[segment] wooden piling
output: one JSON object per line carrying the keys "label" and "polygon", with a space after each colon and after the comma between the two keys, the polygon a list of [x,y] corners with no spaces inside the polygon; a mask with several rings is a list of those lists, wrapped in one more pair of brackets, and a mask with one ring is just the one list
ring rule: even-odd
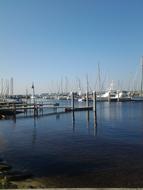
{"label": "wooden piling", "polygon": [[[97,92],[93,91],[93,113],[94,127],[94,135],[95,137],[95,133],[97,129],[97,118],[96,105],[96,93]],[[96,130],[95,131],[95,129],[96,129]]]}
{"label": "wooden piling", "polygon": [[97,92],[93,91],[93,111],[96,112],[96,93]]}
{"label": "wooden piling", "polygon": [[71,107],[74,112],[74,92],[72,92],[71,95]]}
{"label": "wooden piling", "polygon": [[13,107],[13,117],[16,122],[16,104],[14,102]]}

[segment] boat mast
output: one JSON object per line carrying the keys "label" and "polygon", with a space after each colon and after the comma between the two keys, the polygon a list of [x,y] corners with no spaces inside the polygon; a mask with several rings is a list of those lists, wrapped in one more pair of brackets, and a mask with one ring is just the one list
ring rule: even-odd
{"label": "boat mast", "polygon": [[86,76],[86,91],[89,92],[89,84],[88,77],[88,73]]}
{"label": "boat mast", "polygon": [[100,68],[100,64],[98,62],[98,92],[101,100],[101,77]]}
{"label": "boat mast", "polygon": [[1,99],[3,97],[3,93],[4,85],[3,86],[4,82],[3,84],[3,77],[1,80]]}
{"label": "boat mast", "polygon": [[141,58],[141,68],[142,66],[141,71],[142,69],[141,76],[141,97],[143,93],[142,94],[143,90],[143,55]]}
{"label": "boat mast", "polygon": [[80,78],[77,77],[77,81],[78,87],[77,85],[78,90],[77,88],[78,92],[79,97],[82,93],[81,84]]}

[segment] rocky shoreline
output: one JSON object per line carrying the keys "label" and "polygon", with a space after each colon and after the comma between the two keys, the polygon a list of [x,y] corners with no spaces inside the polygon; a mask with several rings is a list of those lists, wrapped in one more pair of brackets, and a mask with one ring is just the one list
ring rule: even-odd
{"label": "rocky shoreline", "polygon": [[86,187],[91,188],[104,188],[108,187],[113,188],[130,188],[143,187],[142,175],[143,173],[142,168],[135,168],[129,169],[122,167],[124,168],[117,168],[109,170],[104,169],[97,172],[88,172],[72,175],[56,175],[50,176],[36,177],[27,171],[18,171],[11,167],[8,163],[1,159],[0,160],[0,189],[31,189],[52,188],[88,188]]}
{"label": "rocky shoreline", "polygon": [[18,184],[15,182],[26,180],[24,179],[28,179],[32,177],[32,174],[26,171],[22,171],[14,170],[11,165],[10,166],[7,162],[0,158],[0,188],[18,188]]}

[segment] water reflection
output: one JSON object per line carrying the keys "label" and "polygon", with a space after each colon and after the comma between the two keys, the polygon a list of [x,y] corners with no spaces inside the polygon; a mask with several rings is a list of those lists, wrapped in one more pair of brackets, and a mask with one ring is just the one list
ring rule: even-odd
{"label": "water reflection", "polygon": [[59,120],[60,118],[60,114],[57,113],[56,116],[56,120]]}
{"label": "water reflection", "polygon": [[13,121],[12,128],[15,129],[16,127],[16,121]]}
{"label": "water reflection", "polygon": [[[81,112],[81,114],[79,114],[77,112],[77,118],[75,118],[75,112],[71,112],[72,124],[72,128],[74,133],[76,132],[76,128],[77,126],[77,130],[85,130],[83,129],[85,126],[86,128],[87,133],[88,131],[88,135],[91,135],[96,136],[97,134],[97,117],[96,112],[88,111],[84,111],[86,112]],[[79,128],[79,120],[77,119],[82,118],[81,117],[83,118],[81,119],[85,121],[85,125],[83,124],[82,123],[82,128],[81,128]],[[78,116],[80,115],[80,117]],[[83,117],[84,115],[84,119]],[[94,115],[91,115],[92,114]],[[77,123],[76,121],[77,120]],[[80,121],[81,123],[81,120]]]}
{"label": "water reflection", "polygon": [[37,122],[37,120],[34,116],[34,124],[33,131],[32,140],[32,144],[35,144],[36,143],[37,135],[37,126],[36,128]]}
{"label": "water reflection", "polygon": [[89,111],[86,111],[86,117],[87,125],[87,129],[89,126],[89,122],[90,118]]}
{"label": "water reflection", "polygon": [[41,104],[39,108],[39,112],[43,117],[43,110],[44,112],[43,103],[42,101]]}
{"label": "water reflection", "polygon": [[101,119],[103,116],[102,116],[104,113],[104,119],[107,120],[113,121],[114,120],[120,120],[122,118],[123,112],[122,106],[122,102],[103,102],[103,104],[102,102],[100,106],[99,104],[98,116],[99,114]]}
{"label": "water reflection", "polygon": [[[97,114],[91,111],[75,112],[67,113],[62,115],[58,114],[51,116],[40,117],[40,119],[31,117],[24,119],[17,118],[16,123],[8,120],[1,121],[0,134],[0,148],[2,153],[16,165],[17,163],[22,166],[25,164],[25,168],[30,170],[35,174],[38,169],[41,176],[45,174],[50,175],[51,170],[56,176],[58,172],[65,172],[68,177],[71,168],[71,164],[76,168],[77,157],[79,166],[85,171],[91,171],[92,168],[97,173],[102,172],[102,168],[107,172],[117,171],[121,166],[126,171],[126,163],[130,163],[129,167],[133,167],[136,163],[137,168],[143,169],[142,164],[140,168],[139,162],[142,163],[143,131],[143,103],[113,103],[101,103],[97,105]],[[15,130],[11,129],[11,125],[16,126]],[[71,125],[71,129],[67,127]],[[65,164],[69,164],[67,168]],[[58,167],[55,166],[57,162]],[[58,168],[54,170],[54,172],[53,168]]]}
{"label": "water reflection", "polygon": [[86,111],[86,126],[88,130],[88,135],[90,135],[90,118],[89,111]]}
{"label": "water reflection", "polygon": [[93,112],[93,122],[94,132],[94,136],[97,136],[97,117],[96,112]]}
{"label": "water reflection", "polygon": [[13,118],[12,118],[15,124],[16,122],[16,115],[13,115]]}
{"label": "water reflection", "polygon": [[72,125],[73,131],[75,134],[75,112],[73,110],[72,115]]}

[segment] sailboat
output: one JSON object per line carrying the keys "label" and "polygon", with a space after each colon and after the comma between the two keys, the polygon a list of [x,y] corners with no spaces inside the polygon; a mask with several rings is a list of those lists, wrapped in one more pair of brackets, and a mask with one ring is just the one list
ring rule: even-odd
{"label": "sailboat", "polygon": [[143,101],[143,57],[142,55],[141,62],[141,87],[140,94],[137,96],[132,96],[131,100],[134,101]]}

